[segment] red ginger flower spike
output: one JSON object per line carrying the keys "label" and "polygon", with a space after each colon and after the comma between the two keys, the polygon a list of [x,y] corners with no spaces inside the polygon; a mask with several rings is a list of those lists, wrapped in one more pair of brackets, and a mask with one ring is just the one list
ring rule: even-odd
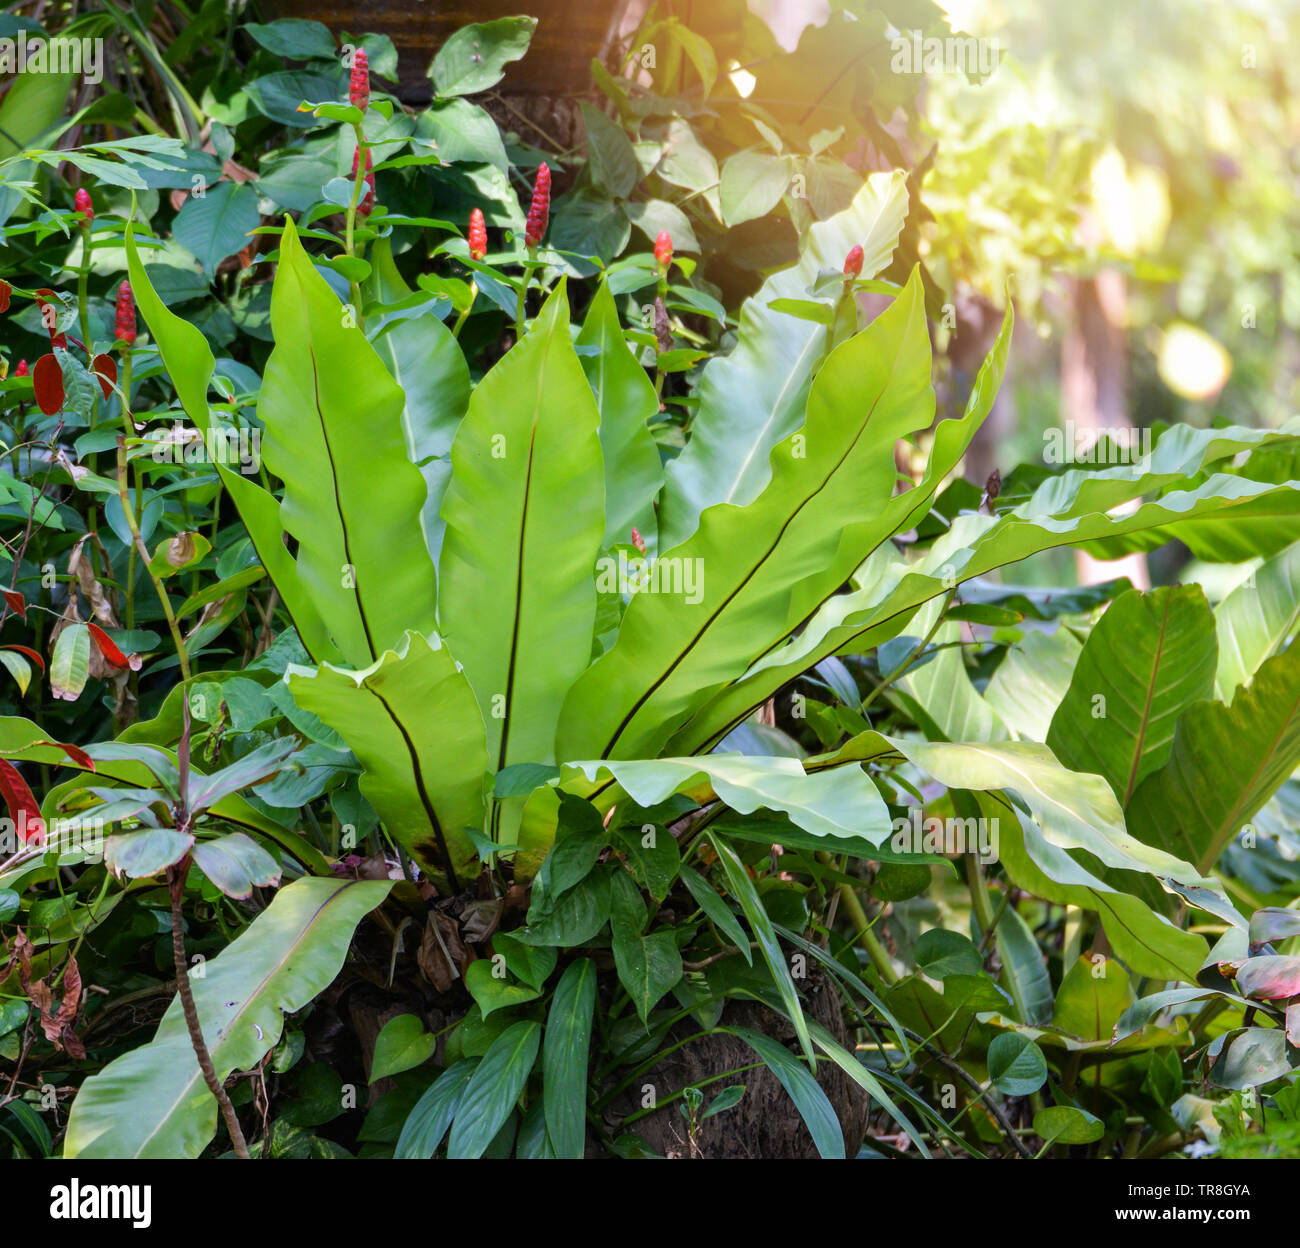
{"label": "red ginger flower spike", "polygon": [[485,221],[481,210],[475,206],[471,212],[469,220],[468,235],[469,254],[476,261],[483,261],[487,252],[487,237]]}
{"label": "red ginger flower spike", "polygon": [[115,338],[129,345],[133,344],[137,336],[135,305],[132,289],[129,281],[123,281],[118,288],[115,317]]}
{"label": "red ginger flower spike", "polygon": [[654,257],[662,273],[666,272],[672,263],[673,255],[673,245],[669,232],[665,230],[659,233],[654,244]]}
{"label": "red ginger flower spike", "polygon": [[531,248],[537,246],[541,241],[548,227],[551,192],[551,175],[548,165],[543,162],[538,169],[530,207],[526,220],[525,239],[526,245]]}
{"label": "red ginger flower spike", "polygon": [[[375,199],[375,180],[372,171],[372,157],[367,149],[365,183],[367,189],[357,208],[358,213],[363,216],[368,216],[374,207]],[[354,154],[351,172],[351,177],[354,182],[358,171],[360,148]]]}
{"label": "red ginger flower spike", "polygon": [[370,85],[367,53],[362,49],[357,49],[353,55],[349,91],[350,103],[364,112],[368,107],[370,96]]}
{"label": "red ginger flower spike", "polygon": [[14,377],[26,377],[30,375],[29,365],[26,359],[20,359],[15,369]]}
{"label": "red ginger flower spike", "polygon": [[632,544],[641,555],[646,555],[647,547],[644,539],[637,528],[633,527],[631,531],[631,540]]}
{"label": "red ginger flower spike", "polygon": [[857,278],[861,274],[864,262],[864,252],[861,245],[855,245],[848,253],[845,260],[843,270],[846,277],[851,278]]}
{"label": "red ginger flower spike", "polygon": [[75,193],[74,202],[76,211],[83,216],[83,225],[88,225],[95,218],[90,193],[84,188],[80,188]]}

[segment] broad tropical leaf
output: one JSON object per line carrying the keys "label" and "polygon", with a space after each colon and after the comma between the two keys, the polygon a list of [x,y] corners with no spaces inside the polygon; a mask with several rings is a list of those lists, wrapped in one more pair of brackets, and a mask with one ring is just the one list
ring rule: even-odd
{"label": "broad tropical leaf", "polygon": [[[470,398],[470,371],[456,338],[441,319],[426,312],[402,319],[400,312],[373,338],[373,346],[404,394],[403,424],[409,460],[419,468],[426,482],[427,496],[420,517],[430,555],[437,562],[442,540],[441,502],[450,476],[450,448]],[[394,305],[412,294],[393,262],[390,239],[376,239],[371,252],[372,275],[365,290],[378,302]]]}
{"label": "broad tropical leaf", "polygon": [[[895,486],[894,447],[898,439],[931,424],[934,398],[930,383],[930,354],[919,275],[915,271],[906,288],[876,322],[832,352],[811,390],[805,427],[772,450],[773,477],[759,498],[744,508],[725,503],[709,508],[692,538],[659,558],[659,592],[638,591],[627,608],[616,644],[585,672],[566,698],[557,741],[561,757],[633,758],[656,754],[685,717],[712,689],[743,674],[754,653],[776,644],[843,582],[890,532],[882,518]],[[678,577],[664,593],[663,575]]]}
{"label": "broad tropical leaf", "polygon": [[1053,718],[1046,742],[1059,760],[1072,769],[1103,775],[1121,803],[1126,805],[1139,783],[1168,760],[1178,718],[1189,705],[1211,694],[1217,651],[1214,618],[1201,588],[1193,585],[1162,588],[1147,594],[1131,591],[1113,602],[1092,631],[1078,659],[1068,691]]}
{"label": "broad tropical leaf", "polygon": [[1209,872],[1230,840],[1237,835],[1300,764],[1300,647],[1294,645],[1261,665],[1250,684],[1238,687],[1230,705],[1215,701],[1203,701],[1190,708],[1179,721],[1168,763],[1141,783],[1127,809],[1132,832],[1147,842],[1183,854],[1203,872]]}
{"label": "broad tropical leaf", "polygon": [[451,451],[454,474],[442,504],[446,530],[442,552],[440,616],[444,633],[476,694],[487,730],[488,754],[493,771],[518,762],[554,762],[554,737],[561,699],[590,658],[595,616],[595,585],[591,575],[604,531],[604,490],[597,407],[569,337],[569,307],[561,284],[527,334],[478,384]]}
{"label": "broad tropical leaf", "polygon": [[[742,307],[736,349],[706,366],[699,390],[699,405],[687,448],[670,466],[660,512],[661,550],[678,545],[694,532],[705,509],[722,501],[744,506],[759,496],[771,478],[770,453],[802,425],[811,380],[828,347],[827,327],[770,308],[771,302],[784,298],[806,301],[821,269],[840,270],[851,247],[861,244],[865,254],[862,277],[873,277],[888,265],[907,214],[907,188],[901,171],[873,174],[864,184],[847,210],[812,226],[798,264],[771,277]],[[839,290],[823,297],[829,308]]]}
{"label": "broad tropical leaf", "polygon": [[[364,916],[382,902],[392,884],[385,881],[343,882],[333,879],[303,878],[280,890],[270,906],[227,949],[207,963],[205,977],[193,981],[194,998],[206,1042],[219,1078],[253,1067],[280,1038],[284,1014],[299,1010],[329,985],[341,967],[355,929]],[[153,1040],[119,1058],[82,1084],[69,1118],[63,1154],[68,1158],[123,1157],[197,1158],[216,1132],[217,1104],[202,1078],[178,999],[168,1009]]]}
{"label": "broad tropical leaf", "polygon": [[614,300],[607,284],[602,283],[592,301],[575,345],[586,350],[579,358],[599,408],[599,435],[605,472],[606,528],[602,545],[627,544],[634,525],[652,548],[657,548],[657,523],[653,502],[664,482],[660,453],[647,424],[658,412],[659,401],[652,384],[626,344]]}
{"label": "broad tropical leaf", "polygon": [[447,880],[455,891],[472,876],[477,852],[465,828],[483,828],[487,760],[482,719],[466,678],[442,641],[408,632],[395,650],[384,653],[373,665],[356,672],[323,665],[317,668],[288,667],[285,679],[296,703],[336,730],[349,744],[364,770],[360,787],[391,835],[427,870]]}
{"label": "broad tropical leaf", "polygon": [[283,527],[298,543],[296,564],[303,587],[310,593],[344,659],[358,668],[373,662],[409,628],[426,633],[433,632],[436,618],[435,572],[419,527],[428,490],[418,468],[407,459],[403,392],[304,251],[291,220],[286,220],[270,311],[277,345],[268,359],[257,410],[264,425],[263,456],[267,468],[285,483],[280,513]]}

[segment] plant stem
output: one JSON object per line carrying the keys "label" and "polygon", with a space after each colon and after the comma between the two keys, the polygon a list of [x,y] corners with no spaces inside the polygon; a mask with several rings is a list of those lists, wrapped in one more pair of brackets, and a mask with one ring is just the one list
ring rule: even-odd
{"label": "plant stem", "polygon": [[477,297],[478,289],[475,280],[471,277],[470,286],[470,297],[469,302],[465,308],[459,315],[453,327],[453,335],[458,341],[463,326],[471,313]]}
{"label": "plant stem", "polygon": [[538,266],[531,261],[525,261],[523,275],[517,299],[517,308],[515,321],[516,333],[516,342],[522,341],[526,330],[526,297],[533,273]]}
{"label": "plant stem", "polygon": [[192,1045],[206,1084],[216,1099],[229,1134],[235,1154],[239,1159],[250,1159],[247,1144],[233,1106],[217,1074],[201,1030],[188,973],[183,940],[183,920],[181,907],[184,882],[191,862],[187,856],[181,863],[168,868],[167,875],[171,906],[172,945],[178,992]]}
{"label": "plant stem", "polygon": [[887,952],[872,930],[872,922],[867,916],[853,888],[846,884],[840,884],[838,891],[839,898],[856,934],[856,941],[868,954],[884,982],[891,985],[898,981],[898,976],[891,963]]}
{"label": "plant stem", "polygon": [[140,553],[144,567],[153,583],[164,613],[177,653],[182,679],[188,681],[190,677],[190,667],[183,640],[169,598],[160,578],[155,574],[149,564],[149,558],[128,496],[126,451],[124,437],[118,436],[118,489],[123,508],[133,539],[134,545]]}

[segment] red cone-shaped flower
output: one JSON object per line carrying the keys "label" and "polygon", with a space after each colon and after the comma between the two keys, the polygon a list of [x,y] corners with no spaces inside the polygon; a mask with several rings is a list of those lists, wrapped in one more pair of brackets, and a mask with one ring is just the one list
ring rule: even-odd
{"label": "red cone-shaped flower", "polygon": [[672,263],[673,255],[673,245],[669,232],[665,230],[659,233],[656,239],[654,247],[654,255],[661,272],[666,272]]}
{"label": "red cone-shaped flower", "polygon": [[89,192],[84,188],[80,188],[75,192],[74,202],[76,211],[84,218],[83,224],[88,225],[94,218],[93,206]]}
{"label": "red cone-shaped flower", "polygon": [[468,233],[469,256],[480,262],[485,258],[487,250],[487,237],[485,221],[481,210],[475,206],[470,215]]}
{"label": "red cone-shaped flower", "polygon": [[864,252],[862,246],[856,244],[848,253],[844,262],[843,273],[850,278],[855,278],[861,275],[864,262]]}
{"label": "red cone-shaped flower", "polygon": [[20,359],[14,373],[14,377],[26,377],[30,375],[28,363],[26,359]]}
{"label": "red cone-shaped flower", "polygon": [[135,303],[131,286],[129,281],[123,281],[118,288],[115,318],[115,338],[129,345],[133,344],[137,336]]}
{"label": "red cone-shaped flower", "polygon": [[551,191],[551,175],[548,165],[543,162],[538,169],[531,203],[526,222],[525,239],[527,246],[534,247],[539,244],[544,236],[548,226]]}
{"label": "red cone-shaped flower", "polygon": [[367,53],[362,49],[358,49],[354,52],[350,76],[349,97],[351,104],[363,111],[368,107],[370,95],[370,86]]}

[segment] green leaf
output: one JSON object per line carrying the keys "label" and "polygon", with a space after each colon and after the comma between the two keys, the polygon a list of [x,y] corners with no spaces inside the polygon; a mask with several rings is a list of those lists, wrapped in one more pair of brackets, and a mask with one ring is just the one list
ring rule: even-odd
{"label": "green leaf", "polygon": [[594,963],[582,957],[569,964],[557,985],[548,1015],[542,1050],[542,1094],[547,1135],[557,1158],[581,1159],[585,1144],[588,1060],[596,996],[596,975]]}
{"label": "green leaf", "polygon": [[[821,268],[841,268],[847,252],[857,243],[866,251],[863,276],[873,276],[889,263],[907,212],[907,192],[902,173],[872,174],[846,211],[812,226],[798,264],[771,277],[741,308],[736,348],[728,356],[716,358],[704,369],[690,443],[669,468],[659,515],[663,550],[678,545],[694,532],[704,509],[717,502],[748,503],[757,497],[770,479],[769,454],[801,425],[810,382],[828,343],[825,327],[794,319],[768,307],[775,298],[804,299]],[[710,182],[691,179],[683,183],[695,190]]]}
{"label": "green leaf", "polygon": [[1083,1040],[1110,1040],[1121,1017],[1135,1002],[1136,998],[1127,974],[1115,960],[1080,956],[1066,972],[1057,993],[1052,1021],[1053,1026]]}
{"label": "green leaf", "polygon": [[241,28],[260,45],[280,57],[301,60],[316,58],[331,59],[336,55],[335,41],[328,28],[320,22],[303,19],[286,18],[263,24],[254,22],[246,23]]}
{"label": "green leaf", "polygon": [[431,1057],[437,1045],[437,1038],[425,1030],[423,1021],[416,1014],[402,1014],[388,1021],[376,1037],[369,1078],[372,1085],[381,1079],[421,1065]]}
{"label": "green leaf", "polygon": [[[678,573],[672,591],[636,592],[626,610],[617,642],[582,675],[565,700],[558,740],[561,754],[568,758],[638,758],[658,753],[676,727],[714,688],[743,674],[754,656],[780,644],[826,598],[836,592],[901,519],[890,506],[897,474],[888,450],[901,437],[929,426],[933,411],[929,348],[919,275],[915,270],[904,291],[868,328],[833,351],[810,390],[806,427],[771,450],[772,478],[757,500],[744,507],[720,505],[706,511],[695,534],[661,560],[661,568]],[[693,593],[687,577],[698,574]]]}
{"label": "green leaf", "polygon": [[627,873],[621,870],[614,875],[611,891],[611,929],[614,960],[620,982],[629,995],[643,1024],[647,1024],[650,1011],[681,978],[683,973],[682,961],[672,931],[663,929],[646,935],[641,932],[646,922],[646,909],[635,884]]}
{"label": "green leaf", "polygon": [[482,720],[465,677],[442,642],[407,632],[395,651],[387,651],[370,667],[354,672],[327,665],[314,669],[289,666],[284,679],[297,705],[317,716],[345,739],[363,768],[360,790],[379,814],[388,832],[430,873],[452,879],[454,891],[476,873],[477,850],[464,828],[482,828],[487,765]]}
{"label": "green leaf", "polygon": [[663,484],[663,470],[657,445],[647,426],[658,410],[658,398],[648,377],[626,344],[614,299],[607,283],[602,282],[593,298],[576,341],[577,348],[592,348],[578,357],[594,394],[599,414],[599,438],[604,465],[606,522],[602,545],[606,547],[629,542],[631,527],[637,527],[647,543],[658,541],[654,502]]}
{"label": "green leaf", "polygon": [[292,128],[309,128],[318,124],[318,119],[310,112],[298,111],[302,102],[335,100],[346,93],[346,76],[341,72],[303,69],[271,73],[244,83],[242,88],[257,110],[273,121]]}
{"label": "green leaf", "polygon": [[207,188],[203,196],[191,195],[177,214],[173,226],[173,236],[197,259],[211,282],[222,260],[249,245],[251,232],[261,224],[257,191],[250,184],[221,181]]}
{"label": "green leaf", "polygon": [[568,298],[561,283],[524,339],[507,353],[476,387],[452,448],[453,477],[441,507],[446,529],[441,559],[440,619],[478,699],[488,736],[488,755],[494,771],[516,762],[554,762],[554,731],[562,697],[589,659],[595,615],[595,587],[590,575],[604,530],[603,480],[596,405],[570,340]]}
{"label": "green leaf", "polygon": [[25,694],[30,684],[31,676],[31,666],[24,657],[14,651],[0,648],[0,661],[13,677],[19,688],[20,694]]}
{"label": "green leaf", "polygon": [[[280,1039],[284,1013],[300,1010],[334,980],[342,965],[357,924],[387,896],[389,881],[342,882],[333,879],[303,878],[280,890],[268,908],[228,948],[207,963],[205,978],[193,981],[194,998],[206,1042],[219,1078],[253,1067]],[[120,1057],[83,1083],[71,1110],[64,1145],[65,1157],[198,1157],[216,1131],[217,1105],[198,1067],[178,998],[168,1009],[153,1040]]]}
{"label": "green leaf", "polygon": [[1295,633],[1300,623],[1300,543],[1287,548],[1255,570],[1216,607],[1214,612],[1218,636],[1218,663],[1215,678],[1215,694],[1221,701],[1229,702],[1238,687],[1252,678],[1262,663],[1279,651]]}
{"label": "green leaf", "polygon": [[493,960],[479,958],[464,971],[466,988],[480,1008],[481,1016],[485,1019],[497,1010],[522,1004],[537,999],[541,994],[539,988],[498,975]]}
{"label": "green leaf", "polygon": [[192,851],[193,860],[213,884],[229,897],[243,899],[250,897],[254,886],[273,886],[279,883],[281,872],[279,864],[263,849],[243,833],[233,833],[216,839],[197,842]]}
{"label": "green leaf", "polygon": [[1238,686],[1231,705],[1206,700],[1189,708],[1178,723],[1169,760],[1162,769],[1149,775],[1135,793],[1127,811],[1132,831],[1146,842],[1185,854],[1204,873],[1212,868],[1230,840],[1238,834],[1300,764],[1300,647],[1294,645],[1260,665],[1249,685]]}
{"label": "green leaf", "polygon": [[[874,784],[857,766],[829,767],[809,774],[799,759],[715,754],[692,758],[641,759],[622,761],[601,760],[565,763],[562,784],[570,791],[600,789],[600,809],[608,809],[621,795],[600,782],[607,773],[638,806],[651,808],[679,791],[702,805],[716,796],[736,811],[746,815],[761,808],[784,811],[800,829],[828,839],[828,848],[833,848],[835,838],[864,838],[877,844],[887,839],[892,826],[888,811]],[[587,779],[584,787],[575,772]]]}
{"label": "green leaf", "polygon": [[1146,594],[1132,591],[1115,600],[1094,627],[1080,655],[1068,690],[1053,718],[1046,744],[1068,768],[1104,775],[1121,803],[1126,805],[1140,781],[1167,762],[1178,718],[1193,702],[1211,695],[1217,650],[1214,618],[1199,586],[1166,587]]}
{"label": "green leaf", "polygon": [[720,199],[724,223],[732,227],[767,215],[780,201],[790,183],[790,167],[787,159],[756,148],[736,153],[723,164],[721,172]]}
{"label": "green leaf", "polygon": [[107,837],[104,848],[104,862],[107,869],[115,874],[135,878],[154,876],[182,859],[194,843],[194,836],[171,828],[153,828]]}
{"label": "green leaf", "polygon": [[417,523],[428,491],[417,469],[408,461],[402,423],[404,396],[359,328],[345,324],[344,310],[301,246],[293,223],[287,217],[270,308],[277,346],[267,362],[257,412],[265,427],[262,449],[265,466],[285,483],[280,513],[284,529],[298,541],[297,566],[350,666],[360,667],[374,662],[409,629],[431,633],[436,616],[435,574]]}
{"label": "green leaf", "polygon": [[51,694],[55,699],[76,700],[84,688],[88,678],[91,644],[89,630],[85,624],[71,623],[61,631],[55,643],[50,665]]}
{"label": "green leaf", "polygon": [[1027,1096],[1039,1090],[1046,1080],[1048,1072],[1046,1059],[1042,1051],[1034,1041],[1018,1033],[1010,1032],[996,1035],[989,1046],[987,1061],[989,1076],[995,1087],[1006,1096]]}
{"label": "green leaf", "polygon": [[440,47],[429,69],[436,94],[441,97],[475,94],[492,88],[503,77],[506,65],[523,57],[527,51],[537,24],[534,17],[508,17],[488,22],[464,26],[453,33]]}
{"label": "green leaf", "polygon": [[788,1017],[794,1027],[804,1053],[815,1068],[815,1060],[807,1024],[791,975],[773,925],[742,862],[729,845],[710,834],[706,834],[719,857],[733,898],[739,903],[771,974]]}
{"label": "green leaf", "polygon": [[419,139],[426,139],[435,146],[439,158],[445,163],[463,162],[476,164],[483,163],[492,165],[504,173],[508,172],[508,159],[497,124],[483,108],[466,100],[454,98],[433,101],[429,108],[420,114],[416,122],[416,134]]}
{"label": "green leaf", "polygon": [[1045,1023],[1052,1018],[1053,1002],[1050,976],[1042,953],[1031,929],[1015,907],[1008,903],[994,931],[1004,980],[1016,1004],[1021,1022],[1031,1025]]}
{"label": "green leaf", "polygon": [[786,1049],[771,1038],[743,1027],[726,1027],[721,1030],[742,1040],[753,1049],[786,1090],[798,1109],[823,1159],[845,1159],[845,1152],[842,1129],[826,1094],[808,1070]]}
{"label": "green leaf", "polygon": [[[296,564],[284,545],[279,503],[275,496],[239,473],[220,463],[215,467],[247,527],[262,563],[288,608],[307,647],[317,660],[342,658],[306,584],[299,578]],[[125,232],[128,269],[135,298],[186,413],[198,428],[205,432],[213,425],[206,397],[214,367],[212,351],[200,330],[169,311],[155,292],[140,259],[130,223]]]}
{"label": "green leaf", "polygon": [[584,100],[580,105],[587,133],[588,167],[593,183],[615,198],[627,198],[639,179],[639,170],[636,156],[631,143],[623,129],[603,112]]}
{"label": "green leaf", "polygon": [[484,1153],[511,1114],[536,1061],[541,1041],[541,1025],[535,1022],[523,1021],[512,1025],[493,1042],[472,1074],[453,1123],[448,1144],[448,1157],[455,1159],[476,1159]]}
{"label": "green leaf", "polygon": [[1101,1139],[1105,1133],[1105,1125],[1102,1120],[1080,1108],[1066,1105],[1045,1107],[1034,1114],[1032,1130],[1048,1144],[1087,1144]]}
{"label": "green leaf", "polygon": [[478,1059],[467,1059],[456,1062],[445,1070],[421,1096],[403,1125],[394,1153],[395,1159],[427,1159],[433,1156],[456,1115],[472,1075],[478,1064]]}
{"label": "green leaf", "polygon": [[[454,438],[469,402],[470,371],[456,338],[440,319],[427,314],[396,321],[375,339],[374,348],[405,396],[402,418],[409,460],[419,468],[425,480],[426,495],[420,519],[431,558],[438,559],[442,538],[441,504],[450,475],[449,455]],[[390,239],[377,239],[371,250],[372,276],[366,288],[366,297],[387,304],[398,303],[412,293],[399,273],[392,256]]]}
{"label": "green leaf", "polygon": [[733,942],[747,962],[752,966],[753,958],[749,940],[734,913],[705,877],[688,865],[682,864],[679,870],[680,877],[695,901],[721,933]]}

